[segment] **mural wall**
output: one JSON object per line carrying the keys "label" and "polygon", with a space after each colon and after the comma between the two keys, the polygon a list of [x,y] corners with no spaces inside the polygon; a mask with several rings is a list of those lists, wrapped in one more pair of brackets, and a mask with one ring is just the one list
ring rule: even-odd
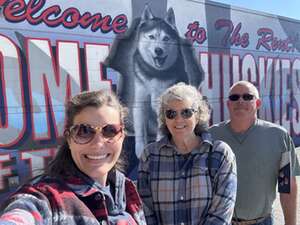
{"label": "mural wall", "polygon": [[299,119],[300,87],[300,43],[299,39],[300,21],[280,17],[202,0],[195,1],[181,0],[126,0],[122,1],[116,0],[63,1],[53,0],[1,0],[0,5],[0,195],[0,200],[29,178],[38,174],[54,156],[64,130],[64,102],[79,91],[88,90],[109,89],[115,91],[130,111],[128,125],[128,136],[124,145],[124,153],[129,160],[128,174],[134,177],[137,160],[145,144],[158,138],[156,116],[157,98],[164,89],[177,82],[185,82],[196,86],[207,98],[212,108],[211,124],[227,119],[226,98],[229,87],[236,81],[244,79],[253,82],[260,91],[263,104],[258,116],[273,122],[283,125],[293,137],[296,144],[300,144],[300,123]]}

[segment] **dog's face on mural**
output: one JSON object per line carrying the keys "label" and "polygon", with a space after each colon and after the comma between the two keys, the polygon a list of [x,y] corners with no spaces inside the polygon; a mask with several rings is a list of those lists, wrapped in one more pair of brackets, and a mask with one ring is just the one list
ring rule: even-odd
{"label": "dog's face on mural", "polygon": [[121,101],[125,103],[129,109],[129,116],[127,129],[134,138],[136,155],[139,158],[146,144],[159,139],[157,117],[158,99],[162,92],[171,86],[179,82],[184,82],[198,87],[204,78],[204,73],[199,64],[198,59],[194,54],[192,44],[184,38],[180,37],[179,33],[176,28],[175,17],[173,9],[169,8],[164,18],[156,17],[152,14],[148,4],[146,4],[141,16],[134,19],[131,26],[126,32],[126,34],[117,38],[112,47],[109,55],[105,61],[105,65],[118,71],[121,75],[117,87],[118,96],[120,96]]}
{"label": "dog's face on mural", "polygon": [[173,10],[169,10],[167,15],[165,19],[157,18],[153,16],[150,10],[146,7],[141,18],[139,37],[138,44],[137,48],[139,53],[145,62],[152,67],[157,70],[166,70],[170,68],[176,62],[179,52],[178,35],[175,26],[175,19],[174,15]]}

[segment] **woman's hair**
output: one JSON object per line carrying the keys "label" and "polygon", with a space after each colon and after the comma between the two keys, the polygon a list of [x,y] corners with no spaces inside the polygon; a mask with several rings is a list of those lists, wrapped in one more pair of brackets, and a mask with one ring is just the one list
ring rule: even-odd
{"label": "woman's hair", "polygon": [[[69,176],[73,174],[74,169],[76,166],[72,158],[70,149],[67,141],[68,137],[68,130],[73,124],[75,116],[79,114],[82,110],[88,107],[92,107],[99,108],[103,106],[109,106],[115,108],[120,114],[120,119],[122,124],[125,124],[125,120],[127,116],[127,109],[121,105],[117,97],[112,92],[108,91],[85,91],[75,96],[70,100],[66,104],[65,109],[66,107],[65,131],[62,145],[60,146],[56,155],[50,163],[45,169],[45,174],[53,176]],[[123,171],[125,165],[124,164],[122,153],[113,169],[118,169]]]}
{"label": "woman's hair", "polygon": [[196,110],[195,115],[197,120],[197,124],[194,131],[199,136],[203,131],[207,129],[210,116],[210,110],[206,100],[204,100],[200,92],[193,86],[180,82],[170,87],[160,96],[159,109],[159,113],[158,120],[160,132],[164,135],[171,135],[166,125],[165,112],[167,108],[169,103],[174,100],[181,101],[189,100],[193,102],[192,107]]}

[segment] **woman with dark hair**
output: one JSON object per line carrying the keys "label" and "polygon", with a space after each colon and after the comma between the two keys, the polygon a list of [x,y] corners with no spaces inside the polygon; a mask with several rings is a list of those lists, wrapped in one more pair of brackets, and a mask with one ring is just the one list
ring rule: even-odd
{"label": "woman with dark hair", "polygon": [[160,97],[159,114],[159,122],[160,130],[164,137],[160,140],[145,147],[145,149],[140,159],[138,178],[138,190],[140,195],[143,200],[146,219],[148,225],[167,225],[171,224],[208,225],[230,225],[233,213],[237,186],[235,157],[230,147],[225,143],[221,141],[211,139],[209,134],[206,129],[208,125],[210,111],[207,104],[200,93],[195,87],[183,83],[179,83],[167,89]]}
{"label": "woman with dark hair", "polygon": [[10,225],[23,224],[98,224],[124,224],[129,225],[146,224],[142,208],[142,204],[134,185],[121,171],[122,165],[120,156],[125,135],[124,126],[126,111],[112,92],[92,91],[78,94],[69,101],[66,106],[66,121],[63,145],[59,148],[58,152],[43,174],[33,179],[22,187],[8,199],[0,216],[0,224]]}

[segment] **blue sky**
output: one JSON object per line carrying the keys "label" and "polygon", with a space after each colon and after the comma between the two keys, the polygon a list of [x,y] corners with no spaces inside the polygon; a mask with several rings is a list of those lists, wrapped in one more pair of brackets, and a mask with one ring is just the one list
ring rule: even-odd
{"label": "blue sky", "polygon": [[296,19],[300,21],[300,0],[212,0],[214,1],[239,7],[251,9],[278,15]]}

